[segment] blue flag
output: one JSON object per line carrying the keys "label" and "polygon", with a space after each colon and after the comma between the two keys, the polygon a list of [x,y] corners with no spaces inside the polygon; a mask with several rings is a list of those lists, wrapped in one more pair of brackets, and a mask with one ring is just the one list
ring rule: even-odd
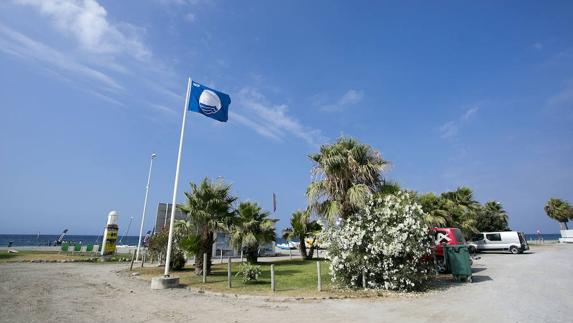
{"label": "blue flag", "polygon": [[189,102],[188,110],[200,113],[206,116],[225,123],[228,119],[228,109],[231,102],[230,96],[226,94],[207,87],[195,82],[192,82],[191,91]]}

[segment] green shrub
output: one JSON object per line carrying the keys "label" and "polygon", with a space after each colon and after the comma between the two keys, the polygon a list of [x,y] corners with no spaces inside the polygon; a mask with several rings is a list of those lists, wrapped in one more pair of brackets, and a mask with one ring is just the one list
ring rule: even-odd
{"label": "green shrub", "polygon": [[183,252],[179,250],[173,250],[172,256],[171,258],[170,265],[173,270],[180,270],[184,268],[186,261],[185,257]]}
{"label": "green shrub", "polygon": [[249,263],[246,263],[241,265],[239,271],[236,275],[237,276],[241,275],[242,277],[242,281],[245,283],[257,281],[259,275],[261,275],[261,267],[257,265],[253,265]]}
{"label": "green shrub", "polygon": [[165,228],[160,231],[155,233],[150,237],[148,245],[148,251],[150,259],[156,259],[160,262],[163,262],[165,258],[165,254],[167,246],[169,230]]}

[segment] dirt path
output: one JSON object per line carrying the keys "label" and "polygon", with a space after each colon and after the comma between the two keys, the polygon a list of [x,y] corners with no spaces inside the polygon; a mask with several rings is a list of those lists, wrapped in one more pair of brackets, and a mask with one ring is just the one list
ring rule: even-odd
{"label": "dirt path", "polygon": [[84,264],[80,263],[52,264],[21,263],[0,265],[0,322],[240,322],[389,322],[428,322],[432,321],[453,322],[472,322],[484,321],[507,322],[569,322],[573,316],[573,281],[570,274],[573,267],[573,246],[538,247],[526,255],[487,254],[475,263],[474,284],[455,284],[445,290],[433,292],[419,297],[391,299],[297,301],[280,302],[249,298],[224,297],[194,293],[186,289],[151,291],[148,284],[136,278],[118,274],[126,265]]}

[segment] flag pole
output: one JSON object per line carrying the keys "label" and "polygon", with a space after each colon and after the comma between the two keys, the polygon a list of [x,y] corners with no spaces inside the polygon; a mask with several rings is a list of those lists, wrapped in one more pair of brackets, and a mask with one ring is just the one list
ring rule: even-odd
{"label": "flag pole", "polygon": [[185,103],[183,111],[183,117],[180,135],[179,147],[176,168],[172,201],[172,205],[169,230],[167,250],[166,255],[166,259],[164,275],[165,277],[169,277],[170,262],[171,256],[172,247],[173,229],[175,216],[176,202],[177,193],[178,187],[180,164],[181,160],[184,135],[186,120],[186,116],[189,102],[191,86],[191,78],[188,78],[188,81],[186,94]]}
{"label": "flag pole", "polygon": [[145,190],[144,206],[143,209],[140,229],[138,243],[136,251],[135,260],[139,259],[142,236],[143,231],[146,212],[148,197],[148,195],[150,187],[151,173],[152,171],[153,161],[157,156],[154,152],[151,156],[151,157],[148,175],[147,184]]}

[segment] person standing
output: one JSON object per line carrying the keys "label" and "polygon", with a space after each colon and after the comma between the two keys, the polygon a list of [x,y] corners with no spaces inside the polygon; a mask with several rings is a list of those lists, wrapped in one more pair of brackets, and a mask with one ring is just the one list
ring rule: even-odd
{"label": "person standing", "polygon": [[147,248],[149,244],[149,240],[151,236],[151,231],[148,231],[144,237],[142,244],[143,247]]}
{"label": "person standing", "polygon": [[542,233],[540,229],[537,229],[536,233],[537,237],[538,243],[543,243],[543,238]]}

